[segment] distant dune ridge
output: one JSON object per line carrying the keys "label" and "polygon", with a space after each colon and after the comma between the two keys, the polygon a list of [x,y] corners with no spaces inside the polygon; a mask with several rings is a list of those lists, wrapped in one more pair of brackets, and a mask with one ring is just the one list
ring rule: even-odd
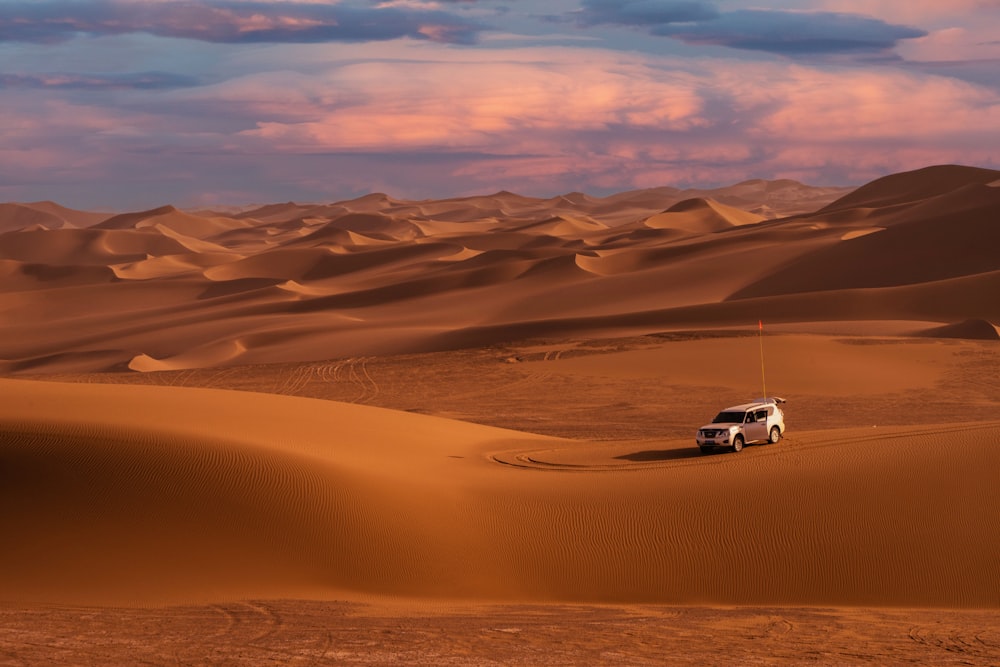
{"label": "distant dune ridge", "polygon": [[448,349],[531,337],[743,325],[761,318],[773,323],[848,320],[921,321],[927,329],[976,319],[996,325],[1000,320],[1000,255],[997,251],[1000,172],[959,166],[942,166],[886,177],[856,190],[808,187],[791,181],[749,181],[714,191],[651,189],[597,198],[579,192],[544,200],[508,193],[434,201],[401,201],[382,194],[326,205],[275,204],[240,212],[182,212],[170,206],[111,216],[71,211],[48,202],[0,205],[0,304],[7,316],[0,334],[0,369],[7,373],[180,368]]}
{"label": "distant dune ridge", "polygon": [[66,227],[86,227],[100,222],[106,219],[109,215],[100,213],[80,211],[66,208],[52,202],[45,201],[29,203],[0,203],[0,233],[28,229],[54,229]]}

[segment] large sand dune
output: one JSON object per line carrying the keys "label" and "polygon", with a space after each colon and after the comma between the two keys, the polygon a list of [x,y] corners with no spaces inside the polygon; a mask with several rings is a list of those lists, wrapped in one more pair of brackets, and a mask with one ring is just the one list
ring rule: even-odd
{"label": "large sand dune", "polygon": [[185,602],[240,598],[324,598],[368,594],[500,601],[790,605],[999,606],[1000,565],[996,558],[1000,498],[995,492],[1000,422],[793,431],[780,445],[755,448],[740,456],[699,457],[688,439],[590,444],[363,406],[256,394],[173,388],[2,382],[3,470],[3,533],[12,538],[0,557],[4,597],[37,602]]}

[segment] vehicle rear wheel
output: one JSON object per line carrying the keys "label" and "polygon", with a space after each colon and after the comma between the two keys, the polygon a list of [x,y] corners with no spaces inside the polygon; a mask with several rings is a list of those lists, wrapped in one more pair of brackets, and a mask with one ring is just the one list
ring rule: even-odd
{"label": "vehicle rear wheel", "polygon": [[743,449],[744,441],[742,435],[736,435],[733,439],[732,447],[734,452],[739,452]]}
{"label": "vehicle rear wheel", "polygon": [[769,443],[774,444],[778,442],[781,438],[781,434],[780,430],[778,426],[772,426],[769,433]]}

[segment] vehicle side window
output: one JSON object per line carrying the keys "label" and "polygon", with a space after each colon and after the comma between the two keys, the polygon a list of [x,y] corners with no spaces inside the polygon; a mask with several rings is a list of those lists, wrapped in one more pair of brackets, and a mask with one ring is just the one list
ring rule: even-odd
{"label": "vehicle side window", "polygon": [[745,419],[745,423],[752,423],[755,421],[753,412],[747,412],[746,415]]}
{"label": "vehicle side window", "polygon": [[765,410],[759,410],[756,414],[756,420],[758,421],[762,421],[766,420],[768,414],[768,410],[764,409]]}

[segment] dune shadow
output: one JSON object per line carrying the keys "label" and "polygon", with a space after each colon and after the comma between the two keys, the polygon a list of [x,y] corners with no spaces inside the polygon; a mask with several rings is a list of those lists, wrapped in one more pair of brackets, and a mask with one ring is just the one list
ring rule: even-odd
{"label": "dune shadow", "polygon": [[259,278],[252,277],[214,282],[203,290],[196,298],[202,300],[228,296],[272,287],[283,281],[271,278]]}
{"label": "dune shadow", "polygon": [[646,462],[676,460],[701,457],[703,454],[696,446],[691,448],[663,450],[649,450],[631,453],[615,457],[615,459],[637,462]]}

